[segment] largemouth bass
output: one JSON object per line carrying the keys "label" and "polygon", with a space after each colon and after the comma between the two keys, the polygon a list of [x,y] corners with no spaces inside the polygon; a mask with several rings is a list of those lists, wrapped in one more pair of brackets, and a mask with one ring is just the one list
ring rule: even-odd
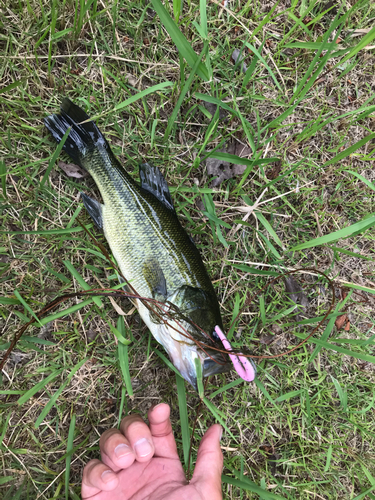
{"label": "largemouth bass", "polygon": [[[173,312],[171,317],[160,318],[160,314],[154,314],[142,299],[134,299],[140,315],[157,341],[165,348],[173,364],[185,380],[197,390],[197,376],[195,359],[199,359],[204,377],[230,370],[232,366],[227,356],[209,348],[200,349],[193,339],[223,350],[223,348],[214,330],[216,325],[223,329],[218,301],[212,284],[197,248],[178,220],[166,181],[158,168],[146,163],[139,166],[140,184],[134,181],[113,154],[108,143],[93,121],[82,122],[91,119],[84,111],[65,97],[61,105],[61,113],[48,116],[43,122],[59,143],[70,126],[71,128],[63,148],[76,164],[80,165],[90,173],[99,189],[103,200],[102,204],[83,193],[81,195],[85,207],[97,226],[102,229],[113,254],[123,275],[141,297],[157,300],[165,304],[165,311]],[[183,329],[189,333],[189,339]]]}

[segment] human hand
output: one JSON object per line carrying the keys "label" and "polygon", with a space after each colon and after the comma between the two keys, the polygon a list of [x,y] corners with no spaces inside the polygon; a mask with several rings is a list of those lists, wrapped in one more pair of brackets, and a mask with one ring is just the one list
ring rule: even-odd
{"label": "human hand", "polygon": [[120,430],[112,429],[105,431],[100,439],[101,461],[93,459],[84,467],[82,483],[82,499],[101,500],[222,500],[221,485],[221,475],[223,464],[223,458],[220,446],[221,426],[217,424],[210,427],[203,437],[199,446],[197,460],[193,476],[189,484],[187,481],[178,454],[170,420],[170,407],[162,403],[148,410],[149,427],[138,414],[129,415],[122,420]]}

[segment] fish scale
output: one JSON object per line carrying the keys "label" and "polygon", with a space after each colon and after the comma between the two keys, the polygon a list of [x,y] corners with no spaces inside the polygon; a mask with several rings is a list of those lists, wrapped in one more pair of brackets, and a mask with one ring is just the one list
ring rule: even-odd
{"label": "fish scale", "polygon": [[[90,173],[99,189],[103,200],[101,204],[82,193],[82,199],[93,220],[102,229],[122,273],[140,296],[164,303],[164,310],[174,313],[167,323],[159,320],[138,298],[135,302],[141,316],[155,338],[166,349],[173,364],[185,379],[197,389],[195,359],[199,359],[202,365],[202,374],[206,376],[227,371],[231,366],[227,357],[209,348],[201,349],[193,339],[203,342],[217,348],[222,348],[214,329],[217,324],[222,329],[222,323],[218,301],[213,287],[197,248],[178,220],[165,179],[156,167],[145,163],[140,166],[141,184],[136,183],[114,156],[105,138],[83,110],[65,98],[61,106],[61,114],[48,116],[45,120],[46,126],[57,142],[61,141],[67,129],[72,127],[62,149],[76,162]],[[189,332],[191,340],[187,339],[181,326]],[[176,307],[170,311],[170,303]]]}

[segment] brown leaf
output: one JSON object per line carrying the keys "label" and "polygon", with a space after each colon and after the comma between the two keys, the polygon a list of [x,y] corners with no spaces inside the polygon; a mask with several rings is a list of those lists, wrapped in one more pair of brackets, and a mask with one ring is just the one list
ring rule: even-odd
{"label": "brown leaf", "polygon": [[285,286],[287,294],[292,301],[303,306],[304,307],[308,306],[309,302],[308,298],[303,292],[301,285],[291,276],[287,276],[284,281],[285,281]]}
{"label": "brown leaf", "polygon": [[[203,102],[205,108],[207,109],[212,116],[213,118],[217,109],[217,105],[206,101]],[[219,113],[219,119],[222,120],[226,118],[227,118],[228,114],[228,111],[227,111],[221,107],[220,106]]]}
{"label": "brown leaf", "polygon": [[269,172],[267,170],[267,178],[271,180],[275,179],[279,174],[281,169],[281,165],[282,165],[281,161],[277,161]]}
{"label": "brown leaf", "polygon": [[[217,177],[210,183],[211,187],[218,187],[224,180],[229,179],[242,174],[247,169],[246,165],[241,165],[231,164],[231,163],[213,158],[207,158],[206,162],[207,172],[208,175]],[[245,146],[236,141],[233,141],[222,149],[217,150],[217,152],[229,153],[243,158],[247,158],[252,154],[252,150],[247,146]]]}
{"label": "brown leaf", "polygon": [[126,75],[129,85],[133,86],[134,87],[136,86],[137,82],[137,78],[134,77],[131,73],[127,73]]}
{"label": "brown leaf", "polygon": [[259,342],[262,344],[268,345],[272,343],[275,340],[275,336],[271,334],[263,333],[259,338]]}
{"label": "brown leaf", "polygon": [[90,342],[94,341],[99,334],[99,332],[98,332],[93,329],[90,329],[86,331],[86,335],[89,342]]}
{"label": "brown leaf", "polygon": [[335,321],[335,325],[338,330],[343,328],[345,324],[345,329],[347,332],[346,328],[346,324],[349,323],[349,327],[350,325],[349,320],[347,314],[343,314],[343,315],[337,317]]}
{"label": "brown leaf", "polygon": [[68,177],[76,178],[78,179],[86,177],[89,175],[87,171],[77,165],[63,162],[59,160],[58,165],[64,172]]}
{"label": "brown leaf", "polygon": [[[309,304],[309,300],[306,295],[305,295],[301,286],[292,276],[287,276],[284,280],[285,284],[286,292],[291,301],[303,307],[298,308],[303,311]],[[302,318],[303,320],[302,315],[298,313],[295,316],[295,320],[299,322]]]}
{"label": "brown leaf", "polygon": [[282,333],[282,329],[279,325],[275,323],[276,324],[271,325],[271,329],[274,334],[276,335],[280,335]]}

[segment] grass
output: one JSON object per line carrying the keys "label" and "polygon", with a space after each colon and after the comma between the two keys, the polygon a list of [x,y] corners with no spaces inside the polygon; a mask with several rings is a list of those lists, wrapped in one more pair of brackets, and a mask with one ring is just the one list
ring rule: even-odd
{"label": "grass", "polygon": [[[222,442],[225,461],[223,488],[225,499],[268,498],[375,499],[374,338],[374,109],[374,5],[367,1],[349,1],[341,8],[319,0],[269,3],[232,1],[222,10],[215,1],[131,2],[70,0],[51,2],[29,0],[11,4],[0,12],[0,99],[1,113],[0,160],[1,234],[0,249],[2,338],[0,348],[7,349],[13,333],[46,303],[62,293],[118,285],[117,274],[77,222],[79,217],[102,244],[104,237],[96,232],[79,198],[79,190],[97,193],[93,180],[68,178],[55,165],[60,152],[43,128],[42,117],[57,110],[62,96],[68,96],[94,116],[116,154],[137,179],[137,164],[146,159],[161,167],[169,183],[179,216],[199,247],[221,302],[224,324],[228,328],[249,295],[253,299],[231,331],[233,346],[274,356],[308,335],[327,310],[333,292],[315,269],[335,280],[337,297],[334,310],[305,345],[288,356],[258,361],[258,377],[253,385],[240,382],[234,373],[210,378],[198,416],[192,459],[201,435],[213,421],[220,421],[225,430]],[[163,400],[171,405],[173,425],[185,465],[188,460],[187,445],[200,399],[196,393],[175,376],[161,350],[128,302],[104,298],[71,301],[28,330],[4,368],[0,393],[1,420],[0,437],[3,471],[0,481],[2,499],[79,498],[81,471],[87,460],[98,456],[98,436],[130,411],[145,415],[150,405]],[[281,280],[266,286],[280,272],[303,267],[314,268],[298,277],[310,301],[307,320],[296,323]],[[212,150],[212,157],[247,167],[241,174],[223,181],[218,188],[212,188],[204,161]],[[246,160],[219,150],[235,139],[253,150]],[[242,52],[247,68],[245,74],[230,58],[235,47]],[[347,313],[349,330],[336,330],[335,319]],[[119,320],[119,306],[125,314]]]}

